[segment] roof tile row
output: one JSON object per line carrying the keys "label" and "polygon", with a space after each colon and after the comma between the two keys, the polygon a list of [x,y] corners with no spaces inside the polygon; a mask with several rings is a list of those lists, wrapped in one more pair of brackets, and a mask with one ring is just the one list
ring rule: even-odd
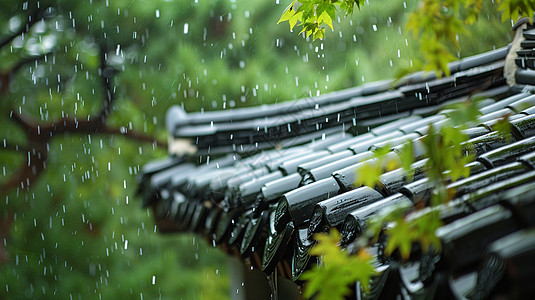
{"label": "roof tile row", "polygon": [[[481,299],[493,294],[516,298],[535,293],[535,287],[528,281],[534,277],[535,244],[535,98],[529,86],[506,87],[502,77],[503,59],[508,51],[507,47],[449,65],[454,75],[439,79],[420,73],[408,76],[395,86],[389,81],[280,105],[200,114],[187,114],[174,107],[168,113],[168,128],[175,138],[192,138],[197,141],[198,153],[193,157],[171,157],[146,165],[143,169],[140,186],[144,205],[153,207],[160,231],[191,231],[199,233],[231,253],[238,253],[246,261],[270,274],[276,267],[281,274],[296,281],[318,259],[308,254],[314,243],[313,234],[337,227],[342,233],[341,245],[351,252],[357,249],[354,239],[365,232],[369,218],[396,206],[404,208],[411,218],[430,210],[437,210],[444,224],[436,233],[442,244],[441,254],[432,254],[414,245],[410,261],[402,262],[398,252],[388,256],[384,253],[385,235],[369,250],[375,254],[377,275],[372,278],[368,293],[356,283],[355,292],[360,299],[394,296],[435,298],[466,297]],[[461,101],[477,92],[486,99],[478,103],[482,116],[464,132],[470,139],[465,145],[466,153],[477,158],[469,164],[470,176],[446,185],[454,200],[435,207],[415,211],[414,206],[431,201],[433,187],[425,174],[426,157],[422,142],[431,124],[437,129],[445,125],[452,112],[442,104]],[[414,174],[410,177],[402,168],[381,174],[377,186],[355,186],[356,170],[365,163],[377,163],[372,151],[388,145],[391,150],[387,155],[396,161],[407,140],[414,144]],[[516,83],[535,85],[535,71],[528,70],[533,49],[518,51]],[[523,48],[535,48],[535,29],[527,29]],[[508,120],[512,135],[508,138],[497,130],[497,123]],[[214,160],[207,153],[220,153]]]}

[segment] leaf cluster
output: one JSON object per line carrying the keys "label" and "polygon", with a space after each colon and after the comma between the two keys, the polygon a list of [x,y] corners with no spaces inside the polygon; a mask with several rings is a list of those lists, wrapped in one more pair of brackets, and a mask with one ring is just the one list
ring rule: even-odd
{"label": "leaf cluster", "polygon": [[[469,34],[465,26],[473,24],[477,21],[483,5],[483,0],[422,0],[419,7],[409,15],[409,19],[405,27],[406,31],[412,31],[415,37],[423,41],[421,44],[421,51],[425,60],[424,67],[426,71],[436,70],[439,77],[443,74],[449,77],[450,71],[447,64],[455,59],[451,50],[460,51],[460,46],[458,40],[458,34]],[[528,0],[499,0],[498,10],[502,12],[502,21],[509,19],[516,20],[523,14],[532,18],[535,11],[535,2]],[[454,46],[453,50],[450,46],[450,45]]]}
{"label": "leaf cluster", "polygon": [[497,0],[498,4],[499,4],[498,8],[502,13],[502,21],[509,19],[516,20],[523,15],[529,17],[533,22],[533,16],[535,12],[535,2],[531,0]]}
{"label": "leaf cluster", "polygon": [[333,30],[333,20],[335,17],[335,12],[337,7],[343,11],[347,15],[353,12],[355,5],[360,9],[360,0],[299,0],[301,1],[294,0],[284,11],[278,23],[289,21],[290,29],[291,32],[296,25],[303,27],[300,33],[305,33],[307,38],[312,36],[314,40],[324,38],[326,28],[329,27]]}
{"label": "leaf cluster", "polygon": [[339,248],[340,234],[335,228],[328,233],[315,234],[315,239],[319,242],[310,250],[310,254],[320,257],[321,263],[303,274],[302,277],[307,283],[304,293],[304,297],[309,298],[313,296],[318,300],[327,299],[331,300],[342,299],[350,293],[349,284],[359,281],[367,291],[370,278],[375,272],[372,263],[372,257],[364,250],[359,251],[357,255],[351,255]]}
{"label": "leaf cluster", "polygon": [[459,51],[458,33],[466,33],[465,24],[459,17],[459,12],[462,2],[464,2],[464,7],[468,7],[471,15],[470,22],[474,19],[476,8],[481,5],[481,0],[466,1],[450,0],[424,0],[416,10],[410,14],[405,28],[407,32],[412,32],[415,38],[422,40],[421,49],[425,61],[424,68],[426,71],[437,70],[437,76],[441,76],[441,71],[448,77],[450,73],[447,63],[455,59],[455,58],[448,49],[448,45],[452,45]]}
{"label": "leaf cluster", "polygon": [[[454,52],[460,51],[459,34],[468,35],[467,26],[477,22],[483,7],[483,0],[420,0],[418,8],[411,13],[405,26],[405,31],[413,33],[415,38],[421,41],[420,48],[424,63],[415,60],[411,67],[397,73],[404,74],[422,66],[427,71],[436,71],[438,77],[451,74],[447,64],[455,59]],[[329,27],[333,30],[332,21],[335,16],[336,7],[347,15],[352,14],[355,6],[360,9],[361,0],[294,0],[284,11],[278,23],[289,21],[291,32],[296,25],[304,27],[300,33],[306,33],[307,38],[312,35],[314,40],[325,38],[325,28]],[[502,14],[502,21],[509,19],[516,20],[522,16],[532,17],[535,12],[535,2],[531,0],[497,0],[498,9]]]}

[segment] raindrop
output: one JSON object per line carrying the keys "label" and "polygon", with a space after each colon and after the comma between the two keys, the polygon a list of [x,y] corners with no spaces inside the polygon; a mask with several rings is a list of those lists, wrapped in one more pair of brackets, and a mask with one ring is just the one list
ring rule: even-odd
{"label": "raindrop", "polygon": [[184,34],[188,34],[189,29],[189,25],[190,24],[186,23],[184,25]]}
{"label": "raindrop", "polygon": [[159,18],[160,16],[160,11],[158,8],[155,12],[156,18]]}

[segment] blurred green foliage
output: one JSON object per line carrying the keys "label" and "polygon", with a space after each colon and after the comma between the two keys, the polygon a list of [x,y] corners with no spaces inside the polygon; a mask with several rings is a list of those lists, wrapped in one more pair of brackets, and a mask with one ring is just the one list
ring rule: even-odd
{"label": "blurred green foliage", "polygon": [[[104,99],[98,71],[100,44],[108,48],[107,62],[118,71],[112,83],[117,97],[108,124],[165,139],[164,114],[170,105],[183,105],[187,111],[213,110],[273,103],[323,93],[393,76],[397,68],[410,65],[418,50],[418,45],[401,30],[416,1],[373,1],[361,9],[358,18],[334,17],[334,35],[325,41],[314,41],[297,38],[284,27],[275,25],[285,5],[263,0],[115,0],[43,1],[0,1],[0,41],[21,29],[34,10],[50,7],[45,21],[37,22],[23,38],[19,37],[0,49],[0,74],[5,75],[0,98],[0,145],[7,143],[23,145],[26,141],[23,131],[11,120],[9,111],[13,109],[42,122],[50,122],[64,116],[84,118],[99,111]],[[19,189],[11,191],[0,200],[0,220],[13,218],[9,237],[1,242],[6,246],[10,260],[0,265],[0,298],[64,298],[200,299],[226,298],[229,294],[225,255],[192,235],[163,236],[156,233],[150,212],[139,208],[139,200],[135,194],[135,176],[147,161],[167,155],[165,150],[117,135],[57,135],[49,144],[46,170],[29,190]],[[490,9],[471,29],[472,37],[461,39],[460,57],[506,45],[508,39],[509,25],[496,25],[497,13]],[[0,147],[0,184],[9,180],[25,160],[25,152],[8,151]],[[32,59],[13,74],[8,71],[24,59]],[[47,57],[35,62],[34,58],[47,53]]]}

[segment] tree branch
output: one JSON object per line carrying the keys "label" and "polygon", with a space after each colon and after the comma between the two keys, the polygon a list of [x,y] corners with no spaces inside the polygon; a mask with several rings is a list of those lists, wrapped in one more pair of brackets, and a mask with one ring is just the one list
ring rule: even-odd
{"label": "tree branch", "polygon": [[24,130],[27,132],[28,131],[32,130],[36,125],[30,123],[34,123],[31,121],[29,121],[15,110],[11,110],[10,114],[10,118],[18,125]]}

